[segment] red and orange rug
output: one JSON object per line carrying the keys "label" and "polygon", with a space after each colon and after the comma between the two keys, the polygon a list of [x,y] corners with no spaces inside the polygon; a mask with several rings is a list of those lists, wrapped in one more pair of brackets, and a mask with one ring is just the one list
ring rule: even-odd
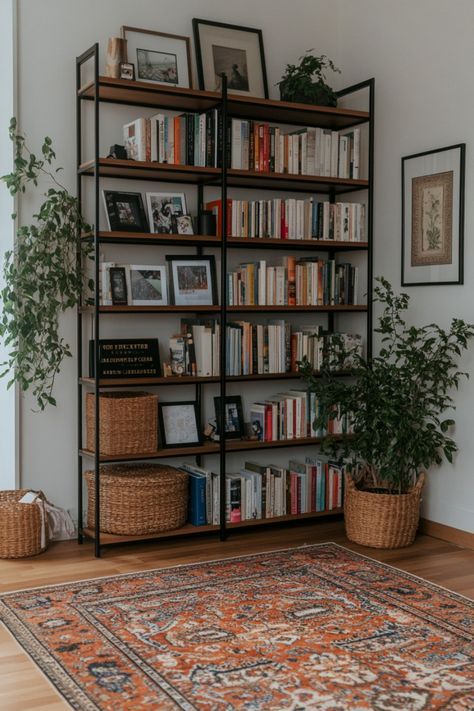
{"label": "red and orange rug", "polygon": [[468,711],[474,709],[474,669],[473,664],[474,602],[332,543],[300,548],[23,591],[0,596],[0,618],[74,709],[109,711],[167,711],[173,709],[217,711],[323,710],[330,711],[410,711],[435,710]]}

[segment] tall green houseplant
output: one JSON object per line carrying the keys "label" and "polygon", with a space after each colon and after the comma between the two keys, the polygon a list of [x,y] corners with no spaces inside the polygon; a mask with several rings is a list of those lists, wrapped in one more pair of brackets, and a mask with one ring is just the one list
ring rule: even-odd
{"label": "tall green houseplant", "polygon": [[49,136],[44,139],[39,157],[28,148],[24,136],[17,131],[17,121],[13,118],[10,123],[9,134],[14,146],[14,170],[1,178],[13,196],[24,193],[29,189],[38,187],[39,180],[47,179],[50,183],[32,223],[18,227],[14,251],[5,253],[4,270],[4,287],[1,291],[0,337],[10,349],[0,377],[10,374],[9,386],[17,382],[23,391],[31,390],[38,406],[42,410],[49,404],[56,405],[53,393],[55,378],[65,357],[71,357],[70,347],[59,334],[59,315],[80,303],[83,280],[78,254],[82,251],[86,257],[90,252],[90,243],[81,238],[92,230],[82,217],[77,199],[57,180],[60,169],[53,166],[56,156]]}

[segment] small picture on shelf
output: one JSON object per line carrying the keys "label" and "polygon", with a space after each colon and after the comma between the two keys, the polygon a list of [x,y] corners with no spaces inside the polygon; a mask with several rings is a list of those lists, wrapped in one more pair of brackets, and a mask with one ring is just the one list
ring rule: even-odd
{"label": "small picture on shelf", "polygon": [[175,35],[147,29],[127,26],[123,26],[121,31],[122,37],[126,40],[127,54],[127,60],[136,61],[137,71],[137,80],[160,85],[175,86],[192,89],[191,55],[190,48],[190,38],[186,36]]}
{"label": "small picture on shelf", "polygon": [[[225,402],[225,430],[227,439],[239,439],[243,437],[244,433],[244,421],[243,416],[242,401],[240,396],[227,396]],[[215,397],[214,399],[217,433],[218,435],[220,430],[221,408],[221,397]]]}
{"label": "small picture on shelf", "polygon": [[215,260],[213,255],[201,256],[187,255],[183,256],[166,256],[170,269],[170,285],[172,301],[175,305],[213,305],[217,303],[217,294]]}
{"label": "small picture on shelf", "polygon": [[183,235],[193,235],[194,233],[192,217],[189,215],[179,215],[176,217],[177,233]]}
{"label": "small picture on shelf", "polygon": [[148,223],[141,193],[103,190],[103,196],[108,227],[109,231],[130,232],[149,232]]}
{"label": "small picture on shelf", "polygon": [[120,62],[120,79],[135,80],[135,68],[133,63],[125,62]]}
{"label": "small picture on shelf", "polygon": [[126,267],[110,267],[110,283],[112,302],[113,305],[128,305],[127,283],[126,272]]}
{"label": "small picture on shelf", "polygon": [[177,56],[173,53],[156,51],[137,48],[137,55],[138,76],[140,80],[145,80],[175,85],[178,84],[178,75]]}
{"label": "small picture on shelf", "polygon": [[168,304],[167,287],[167,269],[165,265],[130,265],[131,302],[133,306],[155,305],[160,306]]}
{"label": "small picture on shelf", "polygon": [[178,234],[178,218],[186,215],[186,201],[184,193],[146,193],[149,219],[151,227],[153,233],[164,234]]}
{"label": "small picture on shelf", "polygon": [[160,403],[159,408],[159,415],[161,444],[161,448],[195,446],[200,445],[202,441],[196,401],[184,401],[182,402],[169,402]]}

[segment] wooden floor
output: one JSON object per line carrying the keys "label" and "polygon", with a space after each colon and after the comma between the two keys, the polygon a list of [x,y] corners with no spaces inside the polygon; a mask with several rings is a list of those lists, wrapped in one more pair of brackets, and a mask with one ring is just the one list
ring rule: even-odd
{"label": "wooden floor", "polygon": [[[474,551],[463,549],[428,536],[420,536],[412,547],[395,551],[381,551],[359,547],[346,540],[341,520],[289,528],[281,527],[235,533],[226,543],[219,542],[214,535],[137,545],[105,549],[103,557],[99,560],[94,558],[91,543],[79,546],[74,542],[53,543],[47,552],[35,558],[15,561],[0,561],[0,592],[166,566],[207,560],[325,541],[334,541],[378,560],[383,561],[474,599]],[[4,628],[0,625],[0,711],[58,711],[70,708],[59,696]]]}

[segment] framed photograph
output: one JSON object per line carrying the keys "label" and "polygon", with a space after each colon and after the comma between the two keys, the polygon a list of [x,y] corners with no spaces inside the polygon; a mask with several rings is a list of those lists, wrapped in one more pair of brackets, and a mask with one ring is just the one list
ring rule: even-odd
{"label": "framed photograph", "polygon": [[195,446],[201,444],[202,440],[197,404],[195,401],[184,401],[182,402],[163,402],[159,403],[159,411],[160,439],[162,448]]}
{"label": "framed photograph", "polygon": [[148,213],[152,232],[161,234],[178,233],[178,225],[177,218],[186,214],[186,201],[184,193],[175,193],[162,192],[158,193],[146,193]]}
{"label": "framed photograph", "polygon": [[127,305],[128,301],[127,280],[125,267],[110,267],[110,283],[112,303],[114,305]]}
{"label": "framed photograph", "polygon": [[463,143],[402,158],[402,286],[454,284],[463,284],[464,185],[465,165],[465,144]]}
{"label": "framed photograph", "polygon": [[193,306],[200,305],[212,305],[217,304],[217,290],[215,260],[213,255],[200,256],[190,255],[166,256],[170,269],[170,291],[172,304]]}
{"label": "framed photograph", "polygon": [[120,79],[135,80],[135,67],[133,63],[129,62],[120,62]]}
{"label": "framed photograph", "polygon": [[176,217],[177,233],[184,235],[193,235],[194,233],[192,217],[189,215],[178,215]]}
{"label": "framed photograph", "polygon": [[130,232],[149,232],[149,228],[145,210],[141,193],[103,190],[103,196],[107,221],[109,231]]}
{"label": "framed photograph", "polygon": [[199,88],[211,91],[221,91],[221,75],[225,74],[227,78],[227,87],[229,93],[246,95],[263,98],[268,98],[268,90],[262,31],[257,29],[199,19],[194,18],[193,25],[199,83]]}
{"label": "framed photograph", "polygon": [[121,26],[122,37],[126,40],[127,54],[127,62],[136,64],[136,80],[157,84],[187,88],[192,88],[191,54],[189,37],[170,34],[127,26]]}
{"label": "framed photograph", "polygon": [[130,277],[131,303],[134,306],[138,306],[155,305],[159,306],[168,305],[167,268],[163,265],[130,265],[129,269]]}
{"label": "framed photograph", "polygon": [[[244,434],[244,422],[241,396],[226,396],[225,403],[225,430],[227,439],[235,439],[242,438]],[[217,432],[218,435],[220,430],[221,406],[221,397],[214,397],[214,402]]]}

